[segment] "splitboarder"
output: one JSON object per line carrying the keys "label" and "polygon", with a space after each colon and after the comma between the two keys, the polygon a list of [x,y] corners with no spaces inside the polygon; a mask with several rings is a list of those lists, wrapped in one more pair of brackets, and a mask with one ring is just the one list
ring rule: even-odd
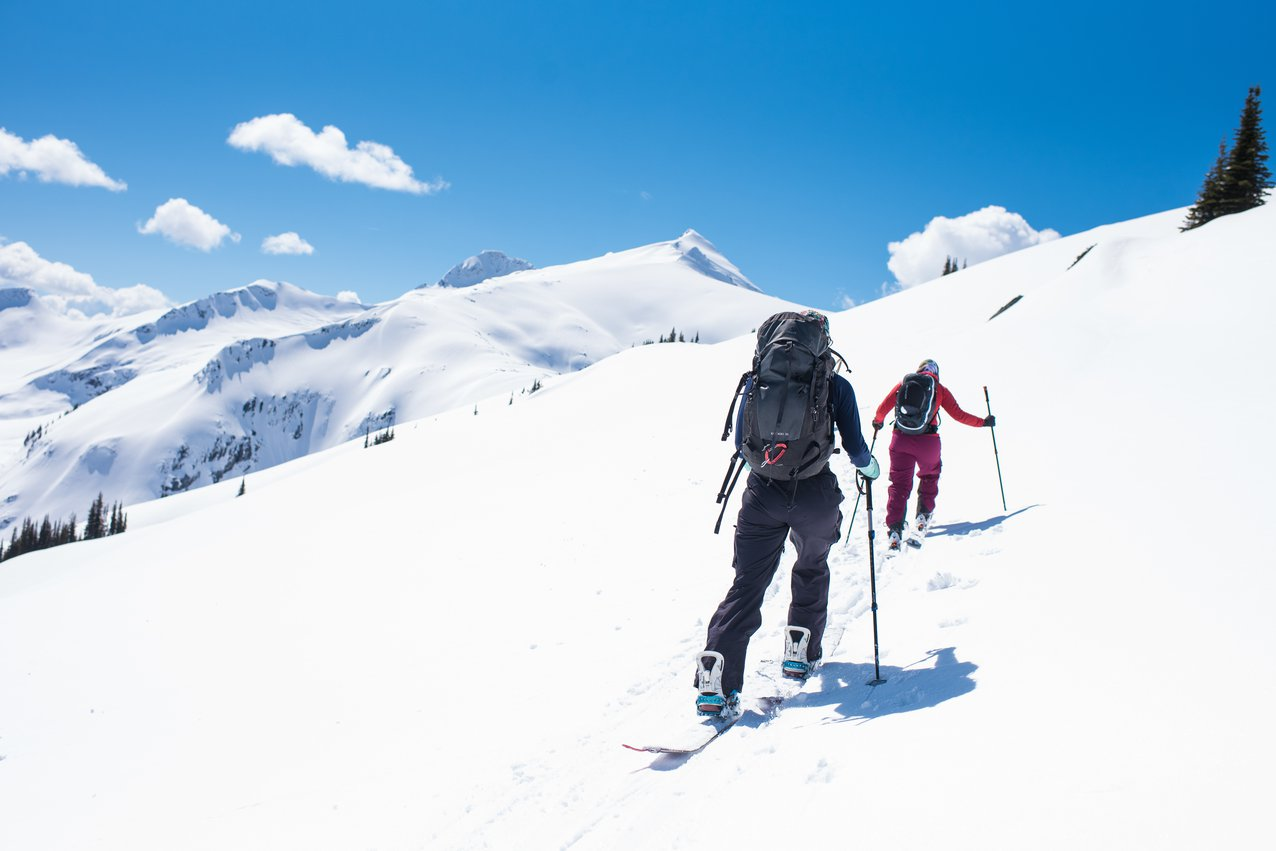
{"label": "splitboarder", "polygon": [[[854,390],[847,379],[835,373],[836,353],[831,350],[827,318],[814,311],[774,314],[759,329],[752,369],[741,377],[723,433],[724,441],[731,432],[737,398],[744,399],[734,422],[736,450],[726,479],[730,479],[738,461],[750,469],[734,535],[733,583],[708,625],[705,651],[699,655],[696,675],[697,709],[701,714],[729,718],[738,713],[739,695],[743,685],[748,643],[761,624],[761,608],[765,592],[777,570],[787,537],[792,540],[798,557],[793,567],[783,674],[802,679],[820,662],[831,580],[826,556],[840,536],[842,491],[828,461],[834,451],[834,425],[853,465],[867,478],[876,478],[881,470],[863,437]],[[725,479],[718,500],[724,504],[730,490]]]}
{"label": "splitboarder", "polygon": [[888,551],[898,551],[901,545],[908,498],[911,494],[915,470],[919,481],[915,521],[917,532],[923,533],[930,524],[935,505],[941,468],[941,444],[938,432],[940,407],[959,422],[974,427],[995,426],[994,416],[980,417],[963,411],[952,394],[940,383],[937,362],[926,358],[918,367],[917,372],[908,374],[887,395],[878,407],[872,425],[875,433],[882,428],[887,414],[894,408],[895,418],[890,449],[890,470],[886,521],[888,529]]}

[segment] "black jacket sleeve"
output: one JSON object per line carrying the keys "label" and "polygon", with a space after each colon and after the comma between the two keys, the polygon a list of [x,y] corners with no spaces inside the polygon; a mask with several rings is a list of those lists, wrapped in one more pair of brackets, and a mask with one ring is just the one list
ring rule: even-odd
{"label": "black jacket sleeve", "polygon": [[860,417],[854,391],[850,383],[843,376],[835,375],[832,380],[831,397],[836,428],[841,437],[842,445],[854,466],[862,467],[868,464],[871,458],[870,450],[863,436]]}

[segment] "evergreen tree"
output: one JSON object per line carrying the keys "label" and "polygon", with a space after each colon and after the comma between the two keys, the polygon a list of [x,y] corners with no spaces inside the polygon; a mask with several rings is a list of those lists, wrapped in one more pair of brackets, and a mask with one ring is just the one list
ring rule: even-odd
{"label": "evergreen tree", "polygon": [[1223,200],[1222,191],[1223,175],[1226,169],[1227,155],[1225,143],[1220,140],[1218,157],[1206,176],[1194,206],[1189,210],[1187,218],[1179,230],[1184,231],[1200,226],[1222,214],[1220,211]]}
{"label": "evergreen tree", "polygon": [[1224,200],[1222,214],[1241,212],[1265,203],[1265,191],[1272,187],[1272,174],[1267,165],[1268,152],[1263,129],[1261,123],[1260,88],[1256,86],[1249,89],[1223,177],[1223,190]]}
{"label": "evergreen tree", "polygon": [[[246,477],[243,479],[241,479],[241,484],[239,489],[236,496],[243,496],[246,491]],[[367,445],[366,437],[365,438],[365,449]]]}
{"label": "evergreen tree", "polygon": [[1197,199],[1181,229],[1185,231],[1202,225],[1220,216],[1244,211],[1265,203],[1265,191],[1272,187],[1272,174],[1267,165],[1268,153],[1264,132],[1261,125],[1260,87],[1255,86],[1249,89],[1230,153],[1220,142],[1219,155],[1206,177]]}
{"label": "evergreen tree", "polygon": [[84,529],[84,540],[102,538],[106,533],[104,512],[105,512],[103,496],[100,492],[91,505]]}

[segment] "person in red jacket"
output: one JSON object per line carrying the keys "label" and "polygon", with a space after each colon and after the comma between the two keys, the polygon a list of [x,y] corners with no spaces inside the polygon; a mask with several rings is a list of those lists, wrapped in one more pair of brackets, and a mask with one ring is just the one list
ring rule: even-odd
{"label": "person in red jacket", "polygon": [[[980,417],[963,411],[953,396],[940,382],[937,362],[927,358],[918,367],[918,373],[931,373],[935,382],[935,412],[924,434],[908,434],[895,429],[890,446],[890,469],[886,521],[889,531],[888,548],[898,551],[902,538],[907,502],[912,490],[914,470],[919,480],[915,524],[918,533],[924,531],[930,523],[935,504],[941,467],[941,444],[938,432],[940,408],[957,421],[973,427],[995,426],[994,416]],[[883,427],[885,418],[895,407],[902,381],[890,391],[878,407],[872,425],[875,433]]]}

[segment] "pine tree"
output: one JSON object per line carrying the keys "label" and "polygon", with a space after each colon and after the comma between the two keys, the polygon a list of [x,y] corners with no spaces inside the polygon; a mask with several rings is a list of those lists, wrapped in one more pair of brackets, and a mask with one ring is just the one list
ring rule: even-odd
{"label": "pine tree", "polygon": [[[241,480],[241,484],[236,496],[244,496],[246,489],[246,477]],[[365,437],[365,447],[367,446],[367,442]]]}
{"label": "pine tree", "polygon": [[100,492],[91,505],[84,529],[84,540],[102,538],[106,534],[104,512],[105,510],[103,496]]}
{"label": "pine tree", "polygon": [[1224,199],[1221,215],[1240,212],[1265,204],[1265,191],[1272,187],[1272,174],[1267,165],[1268,154],[1264,131],[1261,125],[1260,87],[1255,86],[1249,89],[1222,182]]}
{"label": "pine tree", "polygon": [[1226,168],[1227,156],[1225,143],[1220,140],[1218,157],[1206,176],[1194,206],[1189,210],[1187,218],[1181,227],[1181,231],[1189,230],[1204,224],[1222,214],[1220,210],[1222,203],[1222,179]]}
{"label": "pine tree", "polygon": [[1218,158],[1207,174],[1195,204],[1190,210],[1181,230],[1186,231],[1204,224],[1217,217],[1247,210],[1265,203],[1265,191],[1273,186],[1271,172],[1267,165],[1267,145],[1261,123],[1260,86],[1249,89],[1231,151],[1227,151],[1225,144],[1220,142]]}

